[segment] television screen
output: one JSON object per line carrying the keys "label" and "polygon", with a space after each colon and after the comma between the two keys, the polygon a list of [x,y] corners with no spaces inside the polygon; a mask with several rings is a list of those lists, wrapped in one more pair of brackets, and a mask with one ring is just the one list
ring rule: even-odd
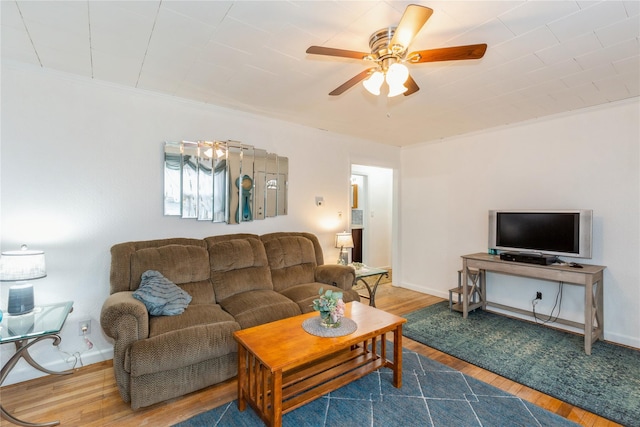
{"label": "television screen", "polygon": [[552,251],[577,253],[579,249],[579,213],[497,213],[497,229],[496,242],[498,246],[535,250],[543,249]]}
{"label": "television screen", "polygon": [[567,256],[585,258],[591,258],[592,210],[567,210],[563,211],[489,211],[489,247],[494,249]]}

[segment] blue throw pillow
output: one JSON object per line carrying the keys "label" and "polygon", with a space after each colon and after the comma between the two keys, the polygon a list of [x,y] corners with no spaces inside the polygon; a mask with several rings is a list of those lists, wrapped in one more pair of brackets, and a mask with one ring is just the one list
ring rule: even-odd
{"label": "blue throw pillow", "polygon": [[185,291],[163,276],[160,272],[153,270],[147,270],[142,274],[141,283],[138,289],[133,293],[133,297],[144,303],[150,314],[156,316],[181,314],[186,308],[193,298]]}

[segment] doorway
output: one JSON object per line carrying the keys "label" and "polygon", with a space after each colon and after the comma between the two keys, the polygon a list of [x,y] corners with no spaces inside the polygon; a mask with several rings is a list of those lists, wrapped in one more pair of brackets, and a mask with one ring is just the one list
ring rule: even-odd
{"label": "doorway", "polygon": [[352,262],[361,262],[369,266],[376,267],[391,268],[392,262],[393,171],[392,169],[353,164],[351,168],[352,200],[350,228],[354,239],[354,248],[352,252]]}

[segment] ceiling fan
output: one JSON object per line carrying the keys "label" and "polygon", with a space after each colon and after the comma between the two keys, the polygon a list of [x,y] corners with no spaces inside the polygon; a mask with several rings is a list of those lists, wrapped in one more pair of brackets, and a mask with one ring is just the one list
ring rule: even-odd
{"label": "ceiling fan", "polygon": [[310,46],[305,53],[312,54],[333,56],[374,62],[375,66],[361,72],[332,91],[328,95],[335,96],[340,95],[361,81],[367,90],[375,95],[379,95],[382,84],[385,80],[389,87],[389,97],[401,94],[408,96],[420,90],[404,63],[418,63],[442,61],[477,59],[482,58],[487,48],[487,44],[481,44],[458,46],[424,50],[408,53],[408,48],[414,38],[432,14],[433,10],[427,7],[411,4],[406,9],[397,27],[390,27],[381,29],[373,33],[369,38],[370,53],[347,50],[318,46]]}

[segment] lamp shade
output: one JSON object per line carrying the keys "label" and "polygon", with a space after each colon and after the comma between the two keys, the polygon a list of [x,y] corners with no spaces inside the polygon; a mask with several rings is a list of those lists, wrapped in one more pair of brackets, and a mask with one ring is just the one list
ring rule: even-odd
{"label": "lamp shade", "polygon": [[[21,250],[15,251],[8,251],[2,252],[0,259],[0,281],[24,282],[45,277],[46,273],[44,252],[36,250],[29,250],[26,245],[22,245]],[[13,315],[21,315],[32,311],[34,307],[34,297],[33,286],[28,283],[22,283],[12,286],[9,290],[7,312]]]}
{"label": "lamp shade", "polygon": [[336,236],[336,243],[335,247],[340,248],[352,248],[355,246],[354,245],[351,233],[345,232],[341,233],[337,233]]}
{"label": "lamp shade", "polygon": [[379,71],[375,71],[369,78],[363,81],[363,85],[367,91],[374,95],[380,95],[380,89],[383,83],[385,78],[383,73]]}
{"label": "lamp shade", "polygon": [[386,75],[386,81],[389,87],[388,97],[393,97],[401,94],[407,91],[409,89],[403,85],[408,78],[409,74],[407,67],[405,65],[398,63],[393,63],[389,68]]}
{"label": "lamp shade", "polygon": [[408,88],[401,84],[395,84],[393,85],[389,85],[389,88],[388,97],[393,97],[402,94],[408,90]]}
{"label": "lamp shade", "polygon": [[409,73],[408,69],[405,65],[398,63],[392,63],[386,73],[386,81],[389,86],[396,86],[403,85],[409,77]]}
{"label": "lamp shade", "polygon": [[29,250],[26,245],[22,245],[21,250],[13,251],[8,251],[2,252],[0,259],[0,281],[22,281],[38,279],[46,276],[45,256],[43,251],[33,250]]}

